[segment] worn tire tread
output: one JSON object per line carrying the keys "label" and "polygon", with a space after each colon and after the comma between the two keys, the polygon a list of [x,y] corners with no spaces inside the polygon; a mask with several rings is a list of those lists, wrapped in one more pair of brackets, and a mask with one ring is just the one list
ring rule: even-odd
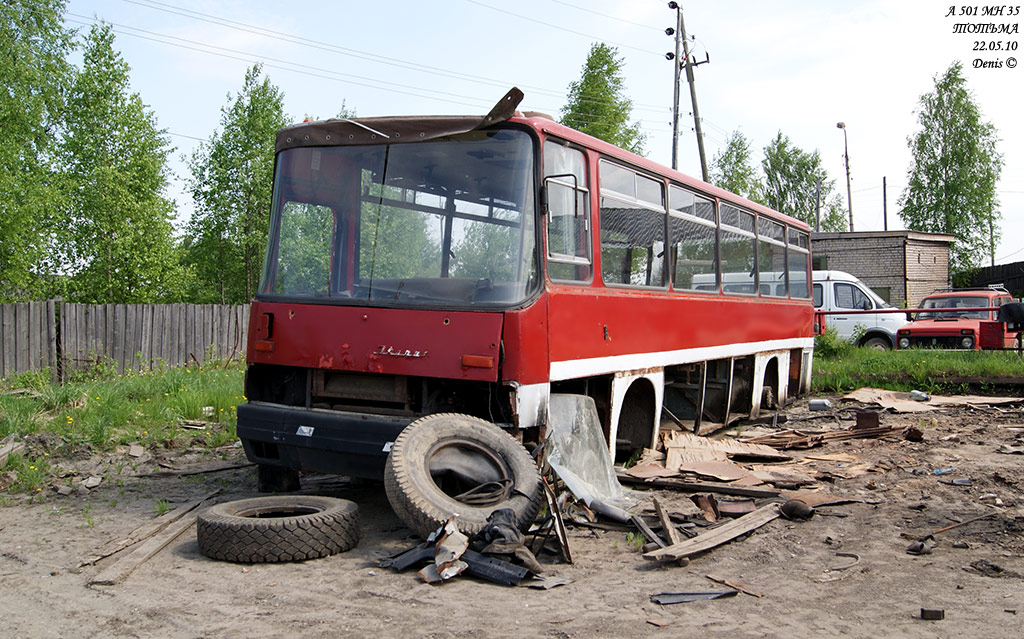
{"label": "worn tire tread", "polygon": [[[467,415],[455,413],[440,413],[427,416],[413,422],[403,430],[395,440],[385,466],[385,491],[395,513],[413,530],[425,537],[435,530],[457,511],[456,525],[463,532],[471,536],[484,527],[491,512],[499,508],[511,508],[516,514],[516,524],[522,529],[529,527],[540,508],[542,498],[540,474],[525,448],[507,433],[493,424]],[[475,507],[461,504],[446,496],[432,484],[425,487],[420,486],[423,477],[430,477],[425,468],[427,450],[432,442],[439,438],[454,435],[465,437],[477,435],[474,439],[479,443],[488,443],[492,451],[502,454],[513,472],[515,493],[505,502],[485,507]]]}
{"label": "worn tire tread", "polygon": [[[264,563],[307,560],[324,557],[349,550],[358,543],[360,535],[358,506],[351,501],[326,497],[290,495],[258,498],[215,504],[197,517],[197,535],[200,552],[205,556],[215,559],[243,563]],[[316,508],[317,512],[295,516],[263,519],[246,517],[239,514],[259,502],[284,508],[299,505]]]}

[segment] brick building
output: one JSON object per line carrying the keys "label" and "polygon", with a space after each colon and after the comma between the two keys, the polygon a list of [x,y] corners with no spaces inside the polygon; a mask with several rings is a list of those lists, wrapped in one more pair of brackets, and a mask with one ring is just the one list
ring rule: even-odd
{"label": "brick building", "polygon": [[901,230],[889,231],[826,233],[812,233],[811,239],[814,270],[827,269],[845,271],[857,277],[869,286],[881,297],[896,307],[916,307],[924,296],[938,288],[949,286],[949,246],[956,239],[951,235]]}

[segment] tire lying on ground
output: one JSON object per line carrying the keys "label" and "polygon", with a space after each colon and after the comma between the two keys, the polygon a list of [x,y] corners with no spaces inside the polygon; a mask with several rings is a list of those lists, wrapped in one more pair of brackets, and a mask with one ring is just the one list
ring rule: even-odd
{"label": "tire lying on ground", "polygon": [[472,536],[486,525],[488,516],[497,508],[513,509],[517,526],[525,530],[538,512],[543,498],[540,476],[533,459],[522,445],[499,427],[478,418],[461,414],[442,413],[423,417],[410,423],[396,438],[387,460],[385,470],[385,490],[394,511],[410,528],[425,537],[454,515],[459,529]]}
{"label": "tire lying on ground", "polygon": [[197,519],[197,534],[200,552],[209,558],[244,563],[263,563],[304,560],[324,557],[351,549],[358,541],[360,535],[358,506],[351,501],[327,497],[302,495],[285,495],[254,498],[216,504],[200,514]]}

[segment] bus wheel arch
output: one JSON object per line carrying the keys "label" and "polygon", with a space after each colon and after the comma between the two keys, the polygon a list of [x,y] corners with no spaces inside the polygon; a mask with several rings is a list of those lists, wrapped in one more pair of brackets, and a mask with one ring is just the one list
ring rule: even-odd
{"label": "bus wheel arch", "polygon": [[644,448],[651,448],[655,447],[658,428],[658,419],[664,394],[664,374],[663,369],[618,377],[613,381],[612,398],[614,427],[611,431],[609,445],[615,462],[625,462]]}
{"label": "bus wheel arch", "polygon": [[783,375],[782,371],[790,371],[790,352],[787,350],[762,353],[756,354],[754,366],[755,370],[753,385],[750,418],[755,419],[760,416],[760,409],[773,409],[783,407],[788,396],[789,374]]}

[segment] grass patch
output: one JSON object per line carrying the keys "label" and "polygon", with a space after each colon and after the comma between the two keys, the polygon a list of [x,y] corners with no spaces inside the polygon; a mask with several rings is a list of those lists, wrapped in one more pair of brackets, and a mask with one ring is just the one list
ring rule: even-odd
{"label": "grass patch", "polygon": [[[873,387],[899,391],[920,390],[931,393],[948,394],[961,394],[981,392],[1006,394],[1007,380],[1024,378],[1024,358],[1013,352],[995,351],[947,351],[924,349],[881,351],[853,346],[818,350],[816,342],[812,384],[813,391],[827,393],[847,392],[862,387]],[[1018,385],[1014,392],[1021,392]]]}
{"label": "grass patch", "polygon": [[[103,452],[135,441],[148,448],[171,447],[190,441],[213,448],[235,441],[236,406],[245,401],[243,394],[244,363],[236,361],[227,364],[209,363],[201,367],[164,368],[121,375],[107,366],[97,366],[62,385],[50,383],[48,374],[33,373],[0,382],[0,438],[12,433],[24,436],[39,434],[38,443],[29,449],[35,457],[12,455],[5,469],[18,475],[12,490],[37,491],[50,477],[48,461],[50,455],[69,454],[84,450]],[[183,420],[204,420],[208,426],[202,431],[181,429]]]}

